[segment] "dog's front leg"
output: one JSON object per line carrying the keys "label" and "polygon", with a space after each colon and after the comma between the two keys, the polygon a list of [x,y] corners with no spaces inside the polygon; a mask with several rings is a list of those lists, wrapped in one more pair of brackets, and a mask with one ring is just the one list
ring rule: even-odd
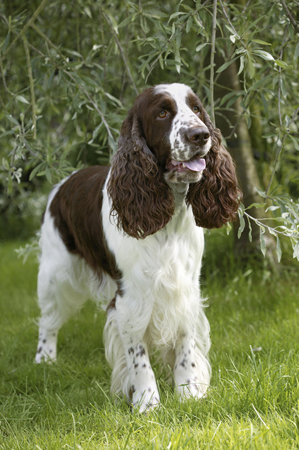
{"label": "dog's front leg", "polygon": [[[173,371],[176,391],[178,393],[182,400],[186,398],[193,397],[201,398],[205,394],[210,382],[211,371],[209,362],[206,357],[205,352],[202,351],[196,343],[194,337],[184,333],[177,339],[175,353],[175,362]],[[209,338],[205,344],[209,349]]]}
{"label": "dog's front leg", "polygon": [[133,409],[143,413],[155,407],[159,404],[160,400],[154,373],[151,366],[148,347],[145,336],[152,313],[152,307],[150,301],[143,300],[141,294],[138,300],[134,300],[134,294],[127,293],[127,295],[117,297],[116,304],[116,318],[121,339],[123,344],[127,365],[128,383],[126,384],[132,403]]}
{"label": "dog's front leg", "polygon": [[146,344],[143,339],[136,345],[131,345],[130,340],[124,339],[125,350],[126,352],[130,385],[130,391],[132,399],[132,406],[134,410],[138,410],[142,413],[151,410],[159,404],[160,400],[157,386],[153,370],[152,369],[149,358],[148,349]]}

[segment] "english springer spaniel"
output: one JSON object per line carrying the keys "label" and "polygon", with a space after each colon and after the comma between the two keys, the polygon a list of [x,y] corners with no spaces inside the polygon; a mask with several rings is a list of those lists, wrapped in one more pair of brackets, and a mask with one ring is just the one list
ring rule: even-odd
{"label": "english springer spaniel", "polygon": [[218,228],[234,218],[240,199],[234,166],[230,155],[221,144],[221,132],[214,128],[207,113],[198,98],[187,85],[175,83],[158,85],[147,89],[139,95],[122,126],[117,151],[110,166],[96,166],[77,171],[54,188],[50,195],[42,226],[40,243],[41,253],[38,280],[38,296],[41,313],[36,362],[56,360],[57,332],[67,320],[90,297],[107,309],[107,319],[104,331],[106,357],[112,369],[111,391],[124,394],[135,410],[143,412],[159,405],[160,398],[149,356],[157,350],[161,361],[172,368],[175,389],[180,398],[202,397],[209,386],[211,371],[207,355],[210,347],[209,324],[204,312],[204,301],[200,294],[199,280],[204,244],[204,228]]}

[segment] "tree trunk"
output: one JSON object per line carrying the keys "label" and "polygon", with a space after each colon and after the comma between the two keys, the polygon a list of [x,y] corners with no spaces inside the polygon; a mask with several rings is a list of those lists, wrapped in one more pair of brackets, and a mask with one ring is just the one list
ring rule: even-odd
{"label": "tree trunk", "polygon": [[[236,163],[237,172],[241,189],[243,192],[243,202],[246,208],[253,203],[261,203],[261,198],[255,188],[261,189],[260,182],[252,150],[252,145],[246,122],[243,117],[236,126],[235,135],[226,140],[228,148],[232,155]],[[214,90],[215,101],[219,101],[227,94],[232,91],[241,90],[240,83],[238,77],[238,68],[235,61],[225,71],[221,72],[218,80],[220,85],[215,85]],[[259,247],[259,237],[260,231],[258,226],[253,222],[251,222],[252,230],[252,242],[249,241],[248,234],[249,228],[246,220],[246,227],[240,238],[235,240],[235,249],[237,254],[243,256],[256,252]],[[219,127],[224,137],[229,136],[232,130],[242,113],[241,102],[239,98],[225,113],[225,117],[221,115],[216,115],[216,126]],[[253,217],[258,218],[265,217],[265,213],[263,209],[251,208],[250,213]],[[215,70],[225,62],[222,56],[215,54]],[[237,235],[238,223],[234,227],[235,236]]]}

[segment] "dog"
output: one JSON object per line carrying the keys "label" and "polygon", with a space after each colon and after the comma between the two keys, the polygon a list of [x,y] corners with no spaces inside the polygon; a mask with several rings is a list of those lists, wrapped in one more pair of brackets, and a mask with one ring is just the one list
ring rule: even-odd
{"label": "dog", "polygon": [[111,391],[125,396],[135,411],[146,412],[159,405],[160,397],[150,359],[151,354],[157,351],[163,363],[171,367],[176,392],[182,400],[191,397],[200,398],[205,395],[210,382],[211,370],[208,358],[210,345],[209,324],[204,312],[204,302],[200,293],[200,274],[204,245],[204,228],[218,228],[234,219],[240,202],[240,196],[235,169],[231,156],[221,143],[221,132],[214,127],[199,99],[189,87],[183,84],[176,83],[158,85],[144,90],[137,98],[122,126],[117,151],[112,159],[111,166],[93,166],[78,171],[56,186],[50,194],[42,225],[40,242],[41,252],[38,279],[38,298],[41,314],[36,362],[56,360],[57,332],[73,313],[79,309],[88,298],[93,298],[108,311],[104,331],[105,353],[112,370]]}

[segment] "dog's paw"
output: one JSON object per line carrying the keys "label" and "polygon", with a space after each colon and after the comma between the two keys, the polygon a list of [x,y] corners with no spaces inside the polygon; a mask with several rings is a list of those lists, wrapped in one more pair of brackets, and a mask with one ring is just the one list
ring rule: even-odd
{"label": "dog's paw", "polygon": [[57,338],[57,334],[53,332],[51,336],[40,335],[39,339],[38,346],[35,358],[35,362],[38,364],[42,362],[46,362],[51,363],[55,361],[56,359],[56,355],[57,351],[56,348]]}
{"label": "dog's paw", "polygon": [[133,411],[137,411],[140,413],[146,413],[158,407],[160,403],[160,399],[159,395],[157,391],[153,391],[150,387],[142,391],[140,389],[139,391],[135,391],[132,398],[132,407]]}
{"label": "dog's paw", "polygon": [[176,385],[175,389],[177,393],[182,401],[187,399],[190,398],[195,398],[199,399],[203,397],[205,393],[206,388],[199,383],[195,381],[190,381],[192,380],[188,379],[180,383],[181,384],[176,384]]}

